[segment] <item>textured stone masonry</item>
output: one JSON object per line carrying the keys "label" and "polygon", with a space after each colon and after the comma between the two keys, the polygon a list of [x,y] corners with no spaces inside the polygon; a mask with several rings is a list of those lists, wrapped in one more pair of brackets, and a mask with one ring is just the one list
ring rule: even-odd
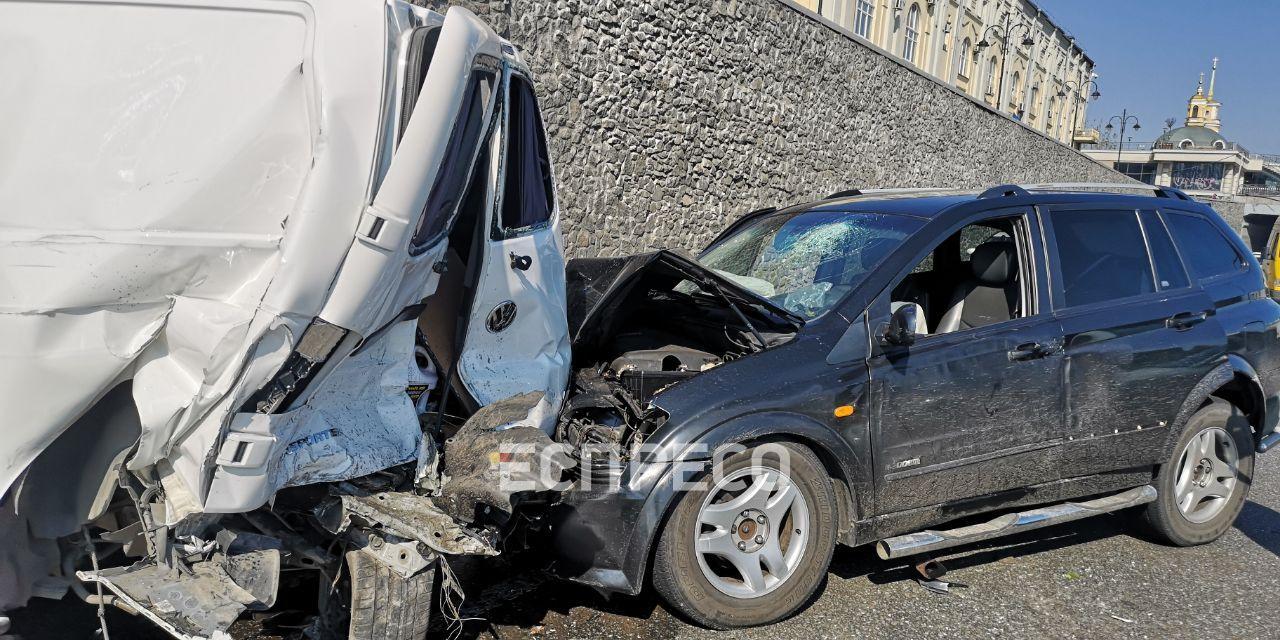
{"label": "textured stone masonry", "polygon": [[465,0],[454,2],[417,0],[439,10],[451,4],[468,7],[521,47],[535,74],[556,166],[566,247],[571,256],[615,255],[656,247],[700,248],[735,217],[758,207],[794,204],[849,188],[936,186],[980,187],[1009,182],[1118,181],[1125,178],[1076,152],[987,109],[960,94],[778,0]]}

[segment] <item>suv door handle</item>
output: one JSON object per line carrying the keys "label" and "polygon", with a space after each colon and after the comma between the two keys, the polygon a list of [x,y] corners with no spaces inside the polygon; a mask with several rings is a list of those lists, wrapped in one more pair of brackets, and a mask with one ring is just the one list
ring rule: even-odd
{"label": "suv door handle", "polygon": [[1026,361],[1041,358],[1051,354],[1054,349],[1041,343],[1032,342],[1019,345],[1008,352],[1008,357],[1010,361]]}
{"label": "suv door handle", "polygon": [[1166,321],[1166,327],[1178,330],[1185,330],[1205,321],[1210,314],[1207,310],[1198,312],[1181,312],[1169,317]]}

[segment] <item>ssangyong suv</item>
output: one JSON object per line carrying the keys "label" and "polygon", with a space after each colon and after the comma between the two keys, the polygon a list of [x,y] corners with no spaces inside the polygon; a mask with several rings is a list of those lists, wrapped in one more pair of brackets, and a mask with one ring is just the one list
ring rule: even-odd
{"label": "ssangyong suv", "polygon": [[569,262],[569,303],[576,385],[560,423],[559,439],[580,448],[583,490],[565,492],[556,529],[562,575],[605,589],[636,594],[648,577],[670,605],[707,627],[728,628],[775,622],[802,607],[822,582],[835,544],[875,545],[881,558],[906,556],[1136,506],[1157,534],[1176,546],[1203,544],[1221,536],[1239,514],[1252,480],[1254,454],[1276,443],[1280,307],[1268,297],[1258,262],[1212,209],[1173,189],[1154,188],[1151,195],[1125,195],[1100,185],[999,186],[982,193],[849,191],[803,206],[755,211],[736,222],[695,259],[665,251],[621,260],[577,260]]}

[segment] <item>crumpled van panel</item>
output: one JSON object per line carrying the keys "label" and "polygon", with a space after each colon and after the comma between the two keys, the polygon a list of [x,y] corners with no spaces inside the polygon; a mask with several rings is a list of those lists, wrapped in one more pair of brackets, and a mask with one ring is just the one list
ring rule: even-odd
{"label": "crumpled van panel", "polygon": [[175,9],[164,5],[18,2],[0,9],[0,147],[0,275],[0,361],[0,405],[7,410],[5,446],[0,447],[0,495],[43,447],[118,380],[136,374],[135,392],[144,429],[144,444],[132,465],[148,465],[163,456],[174,434],[191,426],[234,381],[243,355],[274,319],[258,308],[278,266],[284,227],[305,185],[315,152],[311,80],[300,71],[311,47],[311,16],[306,6],[287,3],[253,6]]}
{"label": "crumpled van panel", "polygon": [[262,442],[262,452],[246,451],[245,464],[219,464],[204,507],[207,512],[240,512],[259,507],[280,488],[355,478],[416,459],[422,437],[417,414],[406,392],[410,368],[414,366],[415,320],[398,323],[360,351],[342,361],[302,406],[279,414],[237,413],[232,418],[230,434],[246,434],[246,442]]}

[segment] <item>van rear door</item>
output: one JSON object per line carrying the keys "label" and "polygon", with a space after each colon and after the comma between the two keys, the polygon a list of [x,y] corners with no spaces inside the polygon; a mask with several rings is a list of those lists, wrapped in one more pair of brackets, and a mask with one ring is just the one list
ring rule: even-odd
{"label": "van rear door", "polygon": [[492,125],[502,79],[502,43],[498,36],[470,11],[456,7],[450,9],[440,30],[419,95],[401,135],[398,149],[372,202],[366,209],[320,318],[366,337],[402,318],[435,290],[448,246],[449,231],[461,204],[470,177]]}

